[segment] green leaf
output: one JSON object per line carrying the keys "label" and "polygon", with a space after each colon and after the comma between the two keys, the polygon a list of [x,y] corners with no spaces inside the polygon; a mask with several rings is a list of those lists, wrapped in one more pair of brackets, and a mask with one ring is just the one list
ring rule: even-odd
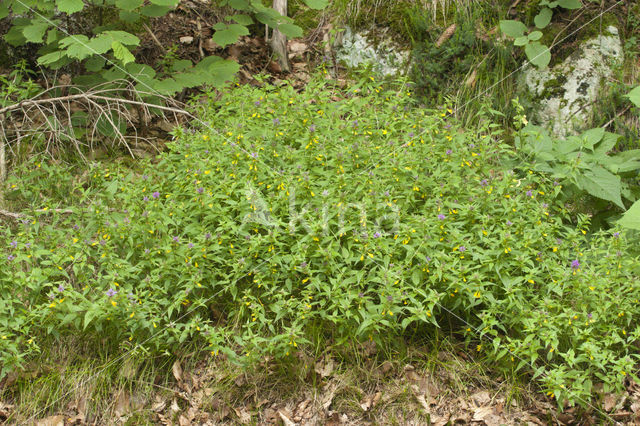
{"label": "green leaf", "polygon": [[578,176],[576,183],[580,189],[587,191],[591,195],[614,203],[624,210],[624,205],[621,199],[621,182],[620,177],[612,174],[602,167],[597,165],[592,165],[590,170],[585,171],[583,175]]}
{"label": "green leaf", "polygon": [[131,53],[122,43],[118,41],[114,41],[111,45],[115,57],[121,61],[125,65],[130,62],[136,61],[134,57]]}
{"label": "green leaf", "polygon": [[545,7],[536,15],[534,19],[534,23],[536,27],[542,29],[548,26],[552,18],[553,12],[552,10],[546,7]]}
{"label": "green leaf", "polygon": [[63,58],[66,54],[62,51],[56,51],[44,55],[39,57],[37,60],[38,64],[43,65],[48,65],[56,62]]}
{"label": "green leaf", "polygon": [[558,0],[556,3],[561,7],[565,8],[566,9],[578,9],[582,7],[583,6],[580,0]]}
{"label": "green leaf", "polygon": [[215,87],[221,87],[225,85],[225,83],[232,80],[239,69],[239,65],[237,62],[230,60],[224,60],[221,58],[214,56],[209,56],[200,61],[194,68],[195,71],[201,73],[205,78],[205,83],[213,85]]}
{"label": "green leaf", "polygon": [[518,37],[515,39],[513,44],[516,46],[524,46],[529,43],[529,40],[527,36],[520,36],[522,37]]}
{"label": "green leaf", "polygon": [[159,17],[163,16],[173,9],[172,7],[155,5],[151,4],[141,8],[140,13],[145,16],[150,17]]}
{"label": "green leaf", "polygon": [[253,20],[249,15],[241,14],[236,14],[238,15],[227,16],[226,19],[228,20],[232,20],[238,24],[246,26],[251,25],[255,22]]}
{"label": "green leaf", "polygon": [[0,3],[0,19],[2,19],[6,18],[9,14],[9,10],[6,4],[4,3]]}
{"label": "green leaf", "polygon": [[542,32],[538,31],[534,31],[527,35],[528,40],[532,41],[536,41],[540,39],[542,36],[543,35]]}
{"label": "green leaf", "polygon": [[119,12],[119,16],[121,20],[127,23],[134,23],[138,21],[141,17],[142,16],[140,13],[132,12],[122,10]]}
{"label": "green leaf", "polygon": [[84,65],[86,70],[91,72],[95,72],[101,70],[104,66],[106,62],[105,59],[101,57],[96,55],[88,59],[87,60]]}
{"label": "green leaf", "polygon": [[328,0],[304,0],[304,2],[308,7],[312,9],[319,10],[324,9],[328,4]]}
{"label": "green leaf", "polygon": [[600,142],[605,134],[605,128],[594,128],[586,131],[581,135],[581,137],[584,143],[585,147],[591,149],[599,142]]}
{"label": "green leaf", "polygon": [[526,45],[525,50],[528,59],[531,63],[539,68],[544,68],[549,64],[551,57],[550,51],[548,47],[538,42],[533,42]]}
{"label": "green leaf", "polygon": [[636,230],[640,230],[640,201],[636,201],[622,217],[617,223],[621,226],[627,228]]}
{"label": "green leaf", "polygon": [[510,37],[515,38],[523,36],[527,30],[527,28],[522,22],[514,20],[501,20],[499,24],[500,30],[506,35]]}
{"label": "green leaf", "polygon": [[284,23],[277,26],[277,29],[280,31],[289,38],[294,38],[301,37],[303,34],[303,29],[298,26],[294,24]]}
{"label": "green leaf", "polygon": [[[239,10],[245,11],[249,10],[249,4],[247,0],[227,0],[226,3],[228,5],[234,9]],[[224,1],[223,4],[225,4]]]}
{"label": "green leaf", "polygon": [[86,330],[87,326],[89,325],[91,321],[95,316],[95,311],[89,310],[85,313],[83,324],[83,330]]}
{"label": "green leaf", "polygon": [[101,34],[107,34],[113,41],[118,41],[125,45],[132,45],[136,46],[140,44],[140,39],[136,36],[128,32],[122,31],[105,31]]}
{"label": "green leaf", "polygon": [[107,34],[103,33],[93,38],[88,42],[88,46],[93,50],[95,54],[101,55],[107,52],[111,49],[111,45],[114,40]]}
{"label": "green leaf", "polygon": [[230,44],[237,42],[238,38],[243,35],[248,35],[249,33],[248,29],[244,26],[239,24],[230,24],[218,23],[212,27],[217,30],[212,37],[213,41],[222,47],[224,47]]}
{"label": "green leaf", "polygon": [[125,11],[132,11],[139,7],[143,4],[143,0],[116,0],[115,3],[116,7],[117,7]]}
{"label": "green leaf", "polygon": [[39,43],[43,42],[44,35],[49,26],[47,22],[37,20],[33,20],[31,24],[22,28],[22,32],[27,42]]}
{"label": "green leaf", "polygon": [[624,96],[628,97],[631,102],[638,107],[640,107],[640,86],[636,87],[632,90],[626,95]]}
{"label": "green leaf", "polygon": [[84,2],[81,0],[56,0],[55,3],[59,11],[64,13],[71,14],[81,11],[84,7]]}

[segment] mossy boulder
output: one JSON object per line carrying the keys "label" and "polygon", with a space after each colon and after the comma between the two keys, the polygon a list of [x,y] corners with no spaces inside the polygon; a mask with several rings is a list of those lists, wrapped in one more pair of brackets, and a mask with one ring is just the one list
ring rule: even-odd
{"label": "mossy boulder", "polygon": [[609,26],[601,33],[581,43],[576,50],[563,61],[553,67],[540,70],[533,67],[527,67],[523,73],[521,81],[532,105],[530,113],[533,121],[548,128],[557,137],[562,138],[576,134],[590,127],[590,119],[595,101],[604,89],[603,84],[612,74],[615,67],[623,62],[623,48],[616,26]]}

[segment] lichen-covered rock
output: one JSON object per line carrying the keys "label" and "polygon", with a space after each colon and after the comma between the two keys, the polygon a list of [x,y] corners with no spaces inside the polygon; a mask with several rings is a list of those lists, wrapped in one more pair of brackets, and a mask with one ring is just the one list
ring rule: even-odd
{"label": "lichen-covered rock", "polygon": [[562,138],[576,134],[590,127],[589,122],[594,102],[603,88],[603,83],[612,74],[614,66],[623,60],[623,51],[617,28],[610,25],[602,34],[581,44],[566,60],[550,69],[539,70],[530,66],[523,72],[523,79],[534,105],[531,118],[538,124],[546,127],[557,137]]}
{"label": "lichen-covered rock", "polygon": [[370,41],[374,36],[369,32],[359,33],[355,32],[350,28],[346,26],[336,51],[336,58],[339,62],[343,62],[347,66],[353,68],[371,65],[375,71],[385,75],[396,75],[405,73],[407,68],[409,53],[403,50],[398,46],[389,38],[380,38],[379,42],[375,44]]}

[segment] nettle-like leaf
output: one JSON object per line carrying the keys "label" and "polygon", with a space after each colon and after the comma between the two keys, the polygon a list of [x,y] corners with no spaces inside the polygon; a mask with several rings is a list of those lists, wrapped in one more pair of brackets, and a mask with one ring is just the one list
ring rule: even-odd
{"label": "nettle-like leaf", "polygon": [[120,41],[113,41],[111,45],[115,58],[120,60],[125,65],[131,62],[135,61],[135,57],[131,53]]}
{"label": "nettle-like leaf", "polygon": [[83,0],[56,0],[55,3],[59,11],[64,13],[71,14],[81,11],[84,7],[84,3]]}
{"label": "nettle-like leaf", "polygon": [[632,103],[638,107],[640,107],[640,86],[636,87],[632,90],[626,95]]}
{"label": "nettle-like leaf", "polygon": [[551,21],[552,16],[553,12],[550,8],[546,7],[545,7],[536,15],[534,19],[534,23],[536,27],[542,29],[548,26]]}
{"label": "nettle-like leaf", "polygon": [[622,186],[620,177],[611,173],[602,167],[597,165],[593,165],[581,175],[576,178],[576,183],[579,188],[598,198],[612,202],[622,209],[625,208],[621,198],[621,192]]}
{"label": "nettle-like leaf", "polygon": [[236,24],[232,24],[217,23],[213,27],[216,31],[212,37],[213,41],[222,47],[224,47],[230,44],[236,43],[240,36],[249,34],[249,30],[244,25]]}
{"label": "nettle-like leaf", "polygon": [[527,28],[522,22],[514,20],[501,20],[499,26],[501,31],[506,35],[513,38],[517,38],[523,36],[527,30]]}
{"label": "nettle-like leaf", "polygon": [[546,46],[538,42],[531,42],[525,46],[525,52],[529,61],[534,65],[539,68],[543,68],[547,66],[551,60],[551,56],[550,49]]}
{"label": "nettle-like leaf", "polygon": [[640,230],[640,201],[636,201],[622,217],[617,223],[621,226],[627,228],[636,230]]}

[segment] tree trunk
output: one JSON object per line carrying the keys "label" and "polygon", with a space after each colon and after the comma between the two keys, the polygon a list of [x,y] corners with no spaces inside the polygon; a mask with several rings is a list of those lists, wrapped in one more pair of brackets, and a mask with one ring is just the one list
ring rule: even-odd
{"label": "tree trunk", "polygon": [[[274,29],[270,43],[273,51],[277,56],[280,67],[284,72],[290,72],[290,66],[288,58],[287,41],[287,37],[276,29]],[[273,0],[273,9],[274,9],[283,16],[287,16],[287,0]]]}

